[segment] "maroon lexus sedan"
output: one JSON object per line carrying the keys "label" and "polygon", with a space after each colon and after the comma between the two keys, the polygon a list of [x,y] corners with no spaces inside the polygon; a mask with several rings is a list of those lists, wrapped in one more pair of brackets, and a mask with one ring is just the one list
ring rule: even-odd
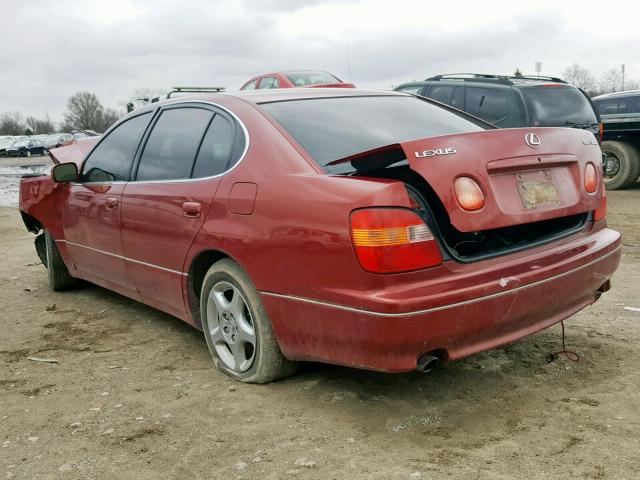
{"label": "maroon lexus sedan", "polygon": [[401,93],[347,89],[284,89],[177,98],[153,104],[130,113],[98,139],[85,139],[54,151],[52,174],[22,179],[20,207],[27,228],[36,234],[36,248],[47,268],[53,290],[72,288],[82,278],[174,315],[202,330],[216,366],[228,375],[245,382],[267,382],[292,373],[297,361],[311,360],[393,372],[428,369],[438,360],[453,360],[512,341],[555,324],[595,302],[608,288],[621,256],[620,235],[607,227],[600,147],[590,131],[560,128],[498,129],[471,116],[429,100]]}

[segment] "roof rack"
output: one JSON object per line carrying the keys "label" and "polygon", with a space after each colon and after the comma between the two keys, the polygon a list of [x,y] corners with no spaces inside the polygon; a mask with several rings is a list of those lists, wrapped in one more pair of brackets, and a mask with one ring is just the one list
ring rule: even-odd
{"label": "roof rack", "polygon": [[[226,87],[172,87],[172,89],[166,96],[167,99],[171,98],[171,95],[177,93],[214,93],[224,91]],[[141,101],[154,103],[161,101],[161,96],[160,96],[149,99],[150,98],[140,98],[134,99],[128,102],[126,106],[128,113],[132,112],[135,108],[135,101]]]}
{"label": "roof rack", "polygon": [[[175,93],[214,93],[224,91],[226,87],[172,87],[172,90],[167,94],[166,99],[171,98],[171,95]],[[153,99],[152,101],[158,101]]]}
{"label": "roof rack", "polygon": [[542,76],[519,76],[499,75],[489,74],[467,73],[455,73],[451,74],[438,75],[425,79],[428,80],[440,80],[449,79],[472,80],[494,80],[506,83],[511,83],[512,80],[534,80],[551,81],[561,83],[566,83],[565,81],[556,77]]}

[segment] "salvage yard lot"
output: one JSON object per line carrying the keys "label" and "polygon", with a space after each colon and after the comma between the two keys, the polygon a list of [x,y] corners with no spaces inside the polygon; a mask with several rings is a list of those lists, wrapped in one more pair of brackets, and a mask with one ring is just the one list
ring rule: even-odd
{"label": "salvage yard lot", "polygon": [[[80,478],[103,479],[217,478],[400,479],[477,478],[481,479],[638,478],[640,439],[640,314],[623,307],[640,307],[640,187],[608,193],[609,225],[622,232],[624,245],[621,265],[613,280],[613,289],[592,306],[566,322],[568,347],[583,356],[578,365],[562,358],[548,365],[545,354],[561,348],[559,325],[518,342],[441,367],[431,374],[391,375],[309,363],[293,378],[265,386],[240,384],[214,370],[202,335],[181,321],[99,287],[89,286],[63,294],[48,290],[45,272],[34,251],[33,236],[25,231],[16,208],[0,208],[0,288],[2,295],[0,350],[0,478],[31,479]],[[53,363],[31,361],[28,357],[57,360]]]}

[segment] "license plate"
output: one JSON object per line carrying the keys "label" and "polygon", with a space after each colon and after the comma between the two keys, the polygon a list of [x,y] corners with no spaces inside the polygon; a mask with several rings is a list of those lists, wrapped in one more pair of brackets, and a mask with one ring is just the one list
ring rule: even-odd
{"label": "license plate", "polygon": [[517,187],[525,209],[533,209],[542,204],[552,203],[559,206],[559,199],[557,190],[552,180],[531,180],[529,181],[518,181]]}

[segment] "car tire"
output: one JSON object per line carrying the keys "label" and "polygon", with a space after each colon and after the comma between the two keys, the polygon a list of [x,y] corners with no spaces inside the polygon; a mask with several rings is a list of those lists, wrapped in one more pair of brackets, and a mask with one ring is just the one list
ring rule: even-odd
{"label": "car tire", "polygon": [[633,146],[627,143],[616,141],[604,141],[601,147],[603,152],[607,157],[607,164],[605,170],[604,183],[607,190],[613,190],[628,187],[635,183],[640,174],[640,156],[638,150]]}
{"label": "car tire", "polygon": [[267,383],[294,374],[298,365],[283,356],[278,344],[269,319],[256,290],[246,272],[232,259],[223,259],[212,265],[204,277],[200,300],[200,309],[203,329],[208,348],[216,367],[222,372],[239,381],[249,383]]}
{"label": "car tire", "polygon": [[45,263],[48,273],[48,279],[50,288],[55,291],[62,291],[72,289],[77,286],[79,280],[71,276],[65,264],[54,240],[50,235],[48,231],[45,230],[46,263]]}

